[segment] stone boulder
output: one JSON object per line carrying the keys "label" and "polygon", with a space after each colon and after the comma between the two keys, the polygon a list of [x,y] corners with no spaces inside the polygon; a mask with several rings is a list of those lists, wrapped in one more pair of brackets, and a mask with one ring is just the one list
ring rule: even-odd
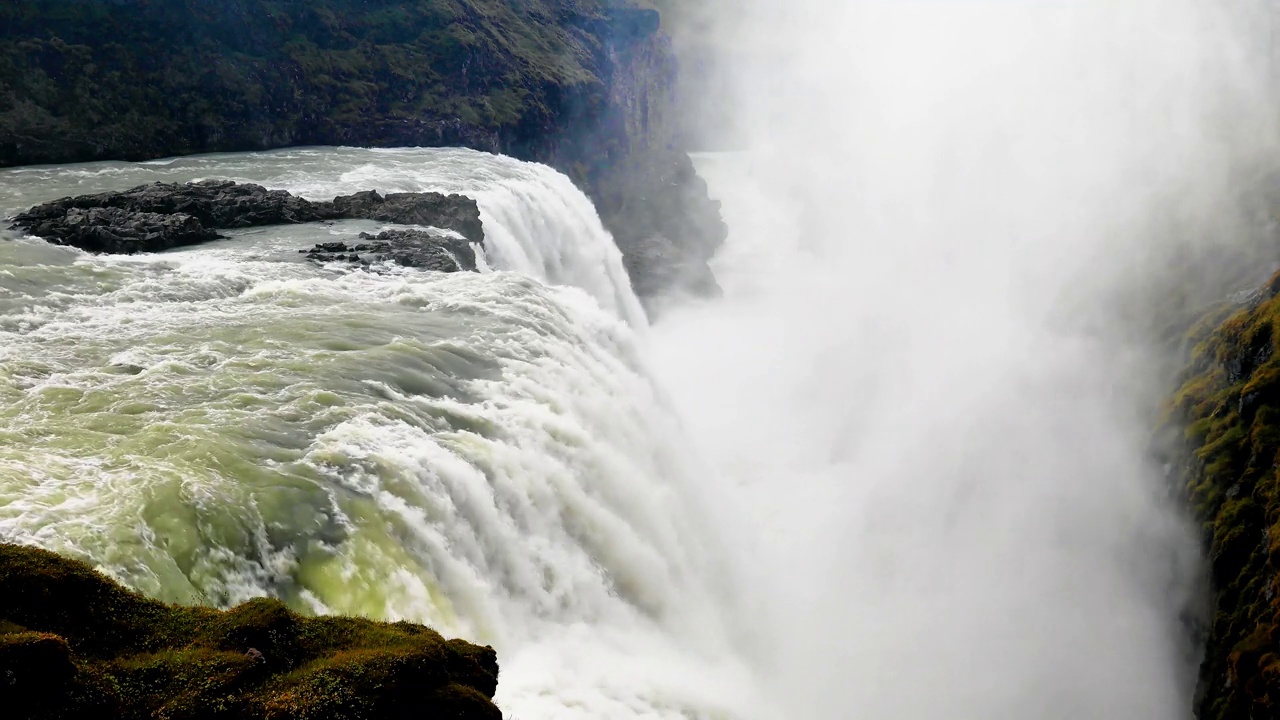
{"label": "stone boulder", "polygon": [[373,235],[361,233],[360,237],[364,242],[355,243],[337,242],[317,244],[312,249],[298,251],[307,253],[309,259],[325,262],[344,261],[369,265],[373,263],[389,261],[402,266],[445,272],[473,271],[477,269],[476,255],[471,242],[464,238],[449,237],[418,230],[392,230]]}

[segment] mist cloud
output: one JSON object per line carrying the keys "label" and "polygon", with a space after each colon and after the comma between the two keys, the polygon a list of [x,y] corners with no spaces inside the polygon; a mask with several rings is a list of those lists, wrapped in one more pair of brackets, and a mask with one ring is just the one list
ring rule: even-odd
{"label": "mist cloud", "polygon": [[[1205,262],[1269,271],[1244,227],[1236,197],[1272,144],[1263,25],[1251,6],[1194,1],[758,2],[726,15],[725,42],[742,58],[737,107],[752,148],[743,155],[703,160],[714,189],[723,194],[733,234],[716,267],[727,297],[674,315],[656,329],[657,363],[714,468],[727,526],[739,544],[755,655],[783,717],[925,719],[1166,718],[1189,716],[1195,660],[1183,619],[1198,589],[1197,540],[1148,455],[1151,411],[1165,387],[1156,327],[1223,289]],[[1205,288],[1190,287],[1203,270]]]}

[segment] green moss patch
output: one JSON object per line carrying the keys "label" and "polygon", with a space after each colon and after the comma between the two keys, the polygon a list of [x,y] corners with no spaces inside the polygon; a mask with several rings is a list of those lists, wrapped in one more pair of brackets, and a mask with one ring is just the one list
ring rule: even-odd
{"label": "green moss patch", "polygon": [[224,0],[214,3],[185,0],[152,0],[148,2],[9,0],[0,5],[0,165],[104,159],[136,159],[197,152],[259,149],[299,144],[464,145],[493,150],[532,141],[560,128],[570,98],[604,98],[600,51],[609,27],[600,25],[604,4],[596,0],[439,0]]}
{"label": "green moss patch", "polygon": [[356,618],[299,616],[274,599],[256,599],[226,611],[163,604],[134,593],[82,563],[39,549],[0,544],[0,690],[6,718],[106,718],[339,720],[418,718],[502,718],[491,700],[496,691],[498,667],[493,649],[445,638],[428,628],[410,623],[382,623]]}
{"label": "green moss patch", "polygon": [[1279,274],[1250,306],[1228,314],[1217,309],[1193,329],[1188,339],[1193,349],[1192,365],[1171,404],[1170,422],[1182,427],[1191,453],[1181,467],[1182,480],[1209,547],[1215,603],[1201,675],[1197,714],[1202,720],[1280,716],[1280,363],[1275,344],[1280,332]]}

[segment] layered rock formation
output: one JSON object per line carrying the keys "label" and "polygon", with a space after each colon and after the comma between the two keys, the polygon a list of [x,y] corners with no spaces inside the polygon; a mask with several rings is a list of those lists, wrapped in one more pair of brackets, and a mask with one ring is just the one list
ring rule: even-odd
{"label": "layered rock formation", "polygon": [[305,718],[311,719],[436,717],[481,720],[501,720],[501,712],[492,704],[499,669],[493,649],[446,639],[428,628],[404,622],[393,624],[337,617],[303,618],[271,599],[257,599],[227,611],[166,605],[129,591],[81,563],[33,548],[0,544],[0,715],[16,720],[130,718],[240,719]]}
{"label": "layered rock formation", "polygon": [[216,4],[189,0],[84,0],[74,3],[14,0],[0,4],[0,166],[110,159],[142,159],[203,152],[257,150],[293,145],[464,146],[549,163],[572,177],[592,197],[623,252],[637,290],[649,297],[668,290],[713,291],[715,283],[705,262],[726,233],[718,211],[684,153],[676,117],[676,63],[658,13],[623,0],[419,0],[413,3],[388,0],[225,0]]}
{"label": "layered rock formation", "polygon": [[124,254],[160,251],[219,238],[216,230],[346,219],[367,219],[390,223],[432,226],[457,233],[457,238],[418,231],[383,233],[376,238],[380,253],[402,264],[448,271],[476,269],[476,258],[470,243],[484,243],[483,227],[475,200],[464,196],[435,193],[394,193],[383,196],[372,190],[339,197],[330,202],[312,202],[281,190],[268,190],[260,185],[211,180],[196,183],[143,185],[125,191],[70,197],[37,206],[14,217],[14,227],[56,243],[95,252]]}

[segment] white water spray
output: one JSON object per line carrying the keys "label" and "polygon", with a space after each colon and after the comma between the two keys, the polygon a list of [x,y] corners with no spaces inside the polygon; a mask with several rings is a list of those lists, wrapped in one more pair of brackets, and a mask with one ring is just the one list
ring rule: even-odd
{"label": "white water spray", "polygon": [[228,240],[156,256],[97,257],[27,239],[0,245],[0,540],[36,543],[89,560],[139,589],[168,600],[229,605],[260,595],[278,596],[298,609],[417,621],[498,648],[502,670],[498,702],[511,718],[530,719],[746,717],[752,704],[749,682],[724,619],[715,535],[703,528],[686,445],[641,363],[635,336],[644,323],[612,243],[584,195],[550,168],[467,151],[314,149],[131,164],[19,169],[0,174],[7,209],[52,198],[154,181],[214,177],[250,180],[320,198],[362,190],[463,192],[479,200],[493,273],[446,275],[392,267],[368,271],[304,262],[296,249],[378,227],[358,222],[236,231]]}
{"label": "white water spray", "polygon": [[[1188,691],[1176,620],[1194,563],[1193,544],[1142,455],[1148,349],[1109,315],[1109,299],[1151,259],[1170,255],[1152,218],[1213,218],[1241,150],[1257,145],[1247,64],[1226,16],[1191,2],[759,2],[732,11],[761,62],[750,68],[745,117],[764,123],[747,164],[711,167],[735,231],[717,266],[728,297],[672,314],[655,332],[652,351],[663,382],[655,388],[633,335],[642,318],[609,241],[585,198],[552,171],[470,152],[317,150],[4,172],[0,192],[5,208],[164,178],[237,177],[322,198],[357,190],[466,192],[480,199],[495,273],[446,276],[393,269],[372,273],[300,263],[295,249],[374,224],[247,231],[209,246],[156,256],[105,259],[27,242],[0,244],[0,536],[77,554],[165,599],[225,604],[268,593],[303,608],[419,620],[499,647],[502,669],[498,702],[517,720],[580,718],[1166,719],[1185,715]],[[697,439],[711,471],[693,472],[686,435]],[[687,432],[658,397],[678,402]]]}
{"label": "white water spray", "polygon": [[747,155],[704,158],[701,164],[725,202],[732,234],[715,267],[727,298],[674,313],[654,329],[661,375],[717,471],[727,524],[740,534],[757,642],[756,661],[780,717],[925,719],[1172,718],[1189,716],[1195,665],[1181,618],[1197,578],[1196,541],[1146,454],[1154,398],[1165,389],[1150,330],[1192,291],[1190,258],[1218,261],[1205,247],[1229,248],[1240,160],[1271,147],[1255,39],[1242,5],[1191,1],[762,2],[722,9],[738,23],[735,54],[758,59],[743,69],[742,123],[757,131]]}

